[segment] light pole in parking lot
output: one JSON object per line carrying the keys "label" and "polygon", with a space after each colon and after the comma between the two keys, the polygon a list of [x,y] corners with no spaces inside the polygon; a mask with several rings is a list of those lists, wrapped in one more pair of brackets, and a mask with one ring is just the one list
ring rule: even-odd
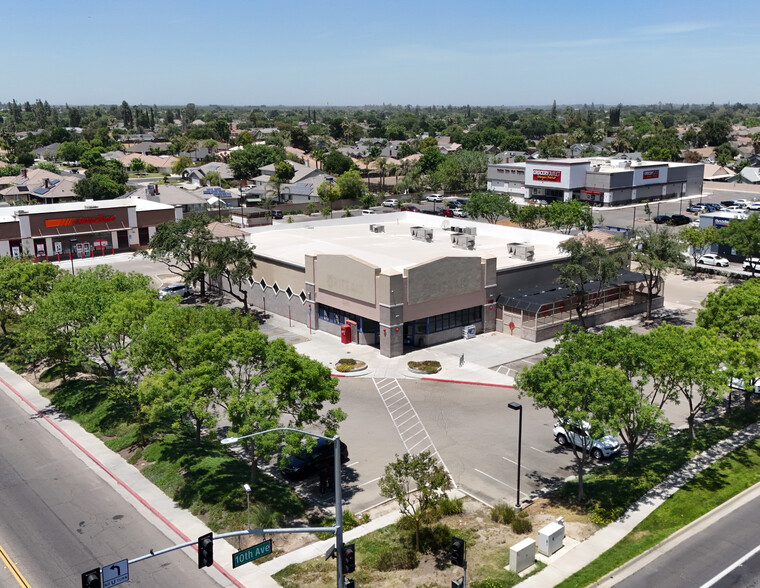
{"label": "light pole in parking lot", "polygon": [[522,425],[522,405],[517,402],[509,402],[508,406],[510,409],[519,411],[518,441],[517,475],[517,494],[516,507],[519,508],[521,503],[520,498],[520,480],[521,458],[521,447]]}
{"label": "light pole in parking lot", "polygon": [[341,442],[339,436],[329,437],[290,427],[279,427],[237,437],[228,437],[221,440],[222,444],[226,445],[235,444],[242,440],[277,431],[291,431],[332,442],[334,449],[334,480],[335,502],[335,536],[336,540],[335,547],[337,588],[345,588],[344,583],[343,561],[344,557],[343,550],[342,500],[341,479]]}

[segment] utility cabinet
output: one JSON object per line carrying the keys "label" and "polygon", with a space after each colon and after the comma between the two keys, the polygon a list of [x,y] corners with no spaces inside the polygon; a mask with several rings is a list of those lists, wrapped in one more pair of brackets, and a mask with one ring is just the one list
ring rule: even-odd
{"label": "utility cabinet", "polygon": [[548,524],[538,531],[538,552],[545,556],[550,556],[560,549],[563,544],[565,529],[561,521]]}
{"label": "utility cabinet", "polygon": [[527,538],[510,548],[510,560],[509,569],[513,572],[518,573],[534,564],[535,562],[536,540]]}

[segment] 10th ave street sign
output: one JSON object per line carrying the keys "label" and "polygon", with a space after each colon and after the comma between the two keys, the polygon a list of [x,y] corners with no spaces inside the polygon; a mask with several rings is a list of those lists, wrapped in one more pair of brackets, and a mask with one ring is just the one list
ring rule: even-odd
{"label": "10th ave street sign", "polygon": [[235,568],[252,561],[270,554],[272,553],[272,540],[270,539],[235,553],[232,555],[233,568]]}

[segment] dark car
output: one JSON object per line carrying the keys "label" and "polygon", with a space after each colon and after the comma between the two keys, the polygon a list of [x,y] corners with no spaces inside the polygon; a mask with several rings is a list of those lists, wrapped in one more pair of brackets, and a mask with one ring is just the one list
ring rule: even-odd
{"label": "dark car", "polygon": [[283,217],[283,211],[279,210],[271,210],[272,218],[277,219],[282,219]]}
{"label": "dark car", "polygon": [[655,224],[666,224],[670,220],[670,216],[666,215],[657,215],[659,216],[655,216],[653,220]]}
{"label": "dark car", "polygon": [[[287,477],[293,479],[303,479],[319,471],[324,468],[329,468],[332,474],[334,466],[334,451],[332,442],[319,438],[317,444],[311,451],[303,451],[291,457],[288,463],[282,470],[282,474]],[[348,450],[346,444],[340,441],[341,464],[349,461]]]}
{"label": "dark car", "polygon": [[413,205],[402,205],[402,210],[412,212],[420,212],[420,210],[417,206]]}
{"label": "dark car", "polygon": [[668,225],[675,226],[685,225],[690,223],[691,219],[685,215],[679,214],[671,216],[667,223]]}
{"label": "dark car", "polygon": [[722,209],[720,205],[716,203],[703,203],[703,204],[707,210],[707,211],[712,212]]}
{"label": "dark car", "polygon": [[453,217],[453,211],[447,208],[438,211],[438,215],[440,215],[446,217]]}
{"label": "dark car", "polygon": [[727,200],[725,201],[721,201],[720,204],[725,207],[736,206],[742,206],[737,202],[733,200]]}

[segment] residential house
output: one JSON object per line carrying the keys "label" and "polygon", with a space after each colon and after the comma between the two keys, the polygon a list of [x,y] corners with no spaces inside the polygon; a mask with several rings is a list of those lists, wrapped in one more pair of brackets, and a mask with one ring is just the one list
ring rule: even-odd
{"label": "residential house", "polygon": [[211,162],[201,166],[188,168],[183,171],[182,177],[194,185],[198,186],[202,185],[202,182],[206,175],[211,172],[218,172],[223,180],[230,180],[234,179],[234,174],[227,164],[222,162]]}
{"label": "residential house", "polygon": [[36,202],[46,204],[52,204],[72,201],[78,199],[72,188],[80,178],[74,175],[60,175],[41,169],[23,169],[19,176],[5,177],[0,177],[0,198],[6,203],[29,202]]}

